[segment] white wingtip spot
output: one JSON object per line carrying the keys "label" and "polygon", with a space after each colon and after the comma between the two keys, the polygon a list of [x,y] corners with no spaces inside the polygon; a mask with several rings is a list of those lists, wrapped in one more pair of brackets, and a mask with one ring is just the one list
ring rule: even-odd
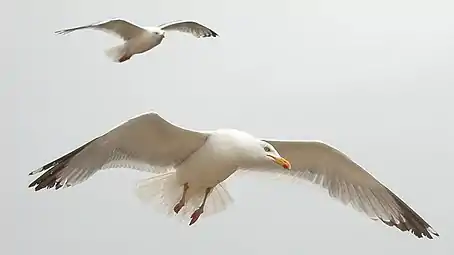
{"label": "white wingtip spot", "polygon": [[29,175],[34,175],[38,173],[43,171],[43,167],[41,167],[29,173]]}
{"label": "white wingtip spot", "polygon": [[437,236],[439,236],[439,235],[432,227],[428,227],[427,230],[431,233]]}

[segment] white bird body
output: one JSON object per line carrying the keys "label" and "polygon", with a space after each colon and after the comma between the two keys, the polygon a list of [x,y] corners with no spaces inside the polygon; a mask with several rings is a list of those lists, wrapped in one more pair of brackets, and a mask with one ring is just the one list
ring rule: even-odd
{"label": "white bird body", "polygon": [[202,147],[191,155],[180,165],[175,168],[176,172],[176,176],[179,184],[189,183],[189,189],[204,189],[209,187],[213,187],[223,181],[237,170],[237,164],[233,161],[233,157],[229,157],[229,152],[228,148],[218,148],[218,139],[222,139],[223,135],[215,132],[213,132]]}
{"label": "white bird body", "polygon": [[156,36],[149,31],[144,31],[142,34],[127,41],[124,46],[126,51],[129,55],[133,55],[143,53],[155,47],[161,43],[164,37],[162,36]]}
{"label": "white bird body", "polygon": [[[221,190],[225,187],[219,185],[238,170],[259,167],[275,167],[267,162],[260,162],[253,157],[241,157],[256,148],[244,146],[244,141],[248,140],[252,142],[257,142],[256,138],[244,132],[233,129],[220,129],[209,133],[208,137],[203,145],[189,156],[180,164],[173,167],[174,175],[164,175],[157,178],[153,177],[143,182],[138,186],[137,195],[144,201],[148,203],[153,203],[156,207],[164,205],[163,209],[169,213],[173,213],[173,207],[175,203],[180,197],[184,185],[187,184],[188,188],[184,200],[186,206],[183,210],[179,212],[179,216],[187,216],[195,210],[202,203],[205,192],[208,188],[214,188],[211,192],[217,193],[218,198],[213,198],[206,203],[206,208],[205,216],[220,212],[226,208],[232,201],[229,194],[226,190]],[[225,204],[216,207],[217,199],[223,199]],[[163,182],[166,187],[162,189]]]}
{"label": "white bird body", "polygon": [[129,60],[132,56],[146,52],[158,46],[163,40],[167,31],[178,31],[186,33],[190,33],[196,37],[215,37],[219,35],[209,28],[195,21],[175,21],[154,27],[141,27],[123,19],[113,19],[107,21],[56,31],[57,34],[66,34],[83,29],[98,29],[115,35],[121,37],[124,41],[124,43],[106,50],[106,55],[114,61],[121,63]]}
{"label": "white bird body", "polygon": [[190,188],[204,189],[209,187],[213,187],[227,179],[231,175],[240,168],[249,168],[255,163],[253,159],[249,160],[243,159],[241,156],[249,149],[242,146],[245,139],[256,140],[253,136],[241,131],[233,129],[221,129],[210,133],[205,144],[187,158],[182,164],[175,167],[177,179],[179,184],[189,183]]}
{"label": "white bird body", "polygon": [[151,172],[156,175],[139,182],[136,189],[138,197],[144,202],[153,204],[166,212],[185,216],[192,212],[190,225],[196,221],[202,213],[206,216],[225,210],[233,200],[225,187],[225,180],[238,170],[273,172],[291,176],[297,179],[310,181],[319,185],[326,189],[331,197],[335,198],[374,219],[379,219],[387,225],[396,227],[402,231],[410,231],[417,237],[426,237],[431,239],[439,234],[401,199],[359,165],[334,147],[318,141],[290,141],[258,139],[247,133],[232,129],[221,129],[210,132],[202,132],[185,129],[172,124],[155,113],[149,113],[135,117],[61,157],[30,173],[32,175],[44,172],[28,186],[35,187],[36,191],[46,188],[63,188],[76,185],[86,180],[99,170],[113,168],[128,168]]}

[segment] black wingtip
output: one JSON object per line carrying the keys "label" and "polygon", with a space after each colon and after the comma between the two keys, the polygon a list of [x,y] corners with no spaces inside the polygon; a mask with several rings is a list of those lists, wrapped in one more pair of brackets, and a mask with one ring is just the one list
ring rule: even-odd
{"label": "black wingtip", "polygon": [[63,187],[64,186],[60,183],[62,182],[57,182],[55,186],[55,190],[57,190]]}
{"label": "black wingtip", "polygon": [[55,160],[36,170],[31,172],[29,175],[31,175],[45,171],[40,176],[30,183],[28,187],[32,188],[36,186],[33,190],[38,191],[44,188],[51,188],[56,187],[57,190],[61,188],[61,184],[58,179],[59,179],[59,174],[67,165],[70,160],[92,142],[97,139],[93,139],[93,140],[66,154]]}
{"label": "black wingtip", "polygon": [[209,37],[219,37],[219,34],[214,31],[210,29],[209,28],[209,32],[206,33],[200,36],[200,37],[204,38]]}
{"label": "black wingtip", "polygon": [[420,216],[396,195],[388,190],[390,195],[393,197],[400,209],[402,214],[402,221],[398,222],[390,221],[386,221],[382,219],[382,221],[389,226],[393,226],[396,227],[402,231],[408,231],[418,238],[422,238],[424,237],[429,239],[433,239],[433,236],[439,236],[439,234]]}

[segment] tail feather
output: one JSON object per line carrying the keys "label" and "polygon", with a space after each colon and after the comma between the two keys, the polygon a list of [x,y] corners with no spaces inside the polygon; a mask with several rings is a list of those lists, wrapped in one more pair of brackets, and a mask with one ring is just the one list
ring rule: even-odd
{"label": "tail feather", "polygon": [[124,44],[121,45],[115,46],[106,50],[105,51],[106,56],[112,60],[112,61],[120,63],[125,61],[129,59],[131,57],[127,55],[126,48]]}
{"label": "tail feather", "polygon": [[[144,204],[151,204],[156,211],[169,215],[175,215],[173,209],[180,199],[183,191],[183,186],[178,183],[177,181],[175,172],[170,172],[139,181],[136,188],[136,195]],[[202,217],[205,217],[219,213],[225,210],[229,205],[233,203],[233,200],[226,188],[223,186],[226,184],[219,184],[213,188],[207,199]],[[187,199],[185,205],[178,214],[186,220],[202,203],[205,191],[202,189],[194,190],[189,187],[187,194]]]}

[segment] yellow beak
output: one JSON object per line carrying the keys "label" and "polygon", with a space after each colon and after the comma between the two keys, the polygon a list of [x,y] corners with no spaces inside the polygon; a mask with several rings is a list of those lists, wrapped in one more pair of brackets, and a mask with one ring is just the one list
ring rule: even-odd
{"label": "yellow beak", "polygon": [[276,157],[272,155],[266,155],[269,157],[277,164],[281,166],[285,169],[290,170],[291,168],[291,163],[287,160],[284,158],[280,157]]}

